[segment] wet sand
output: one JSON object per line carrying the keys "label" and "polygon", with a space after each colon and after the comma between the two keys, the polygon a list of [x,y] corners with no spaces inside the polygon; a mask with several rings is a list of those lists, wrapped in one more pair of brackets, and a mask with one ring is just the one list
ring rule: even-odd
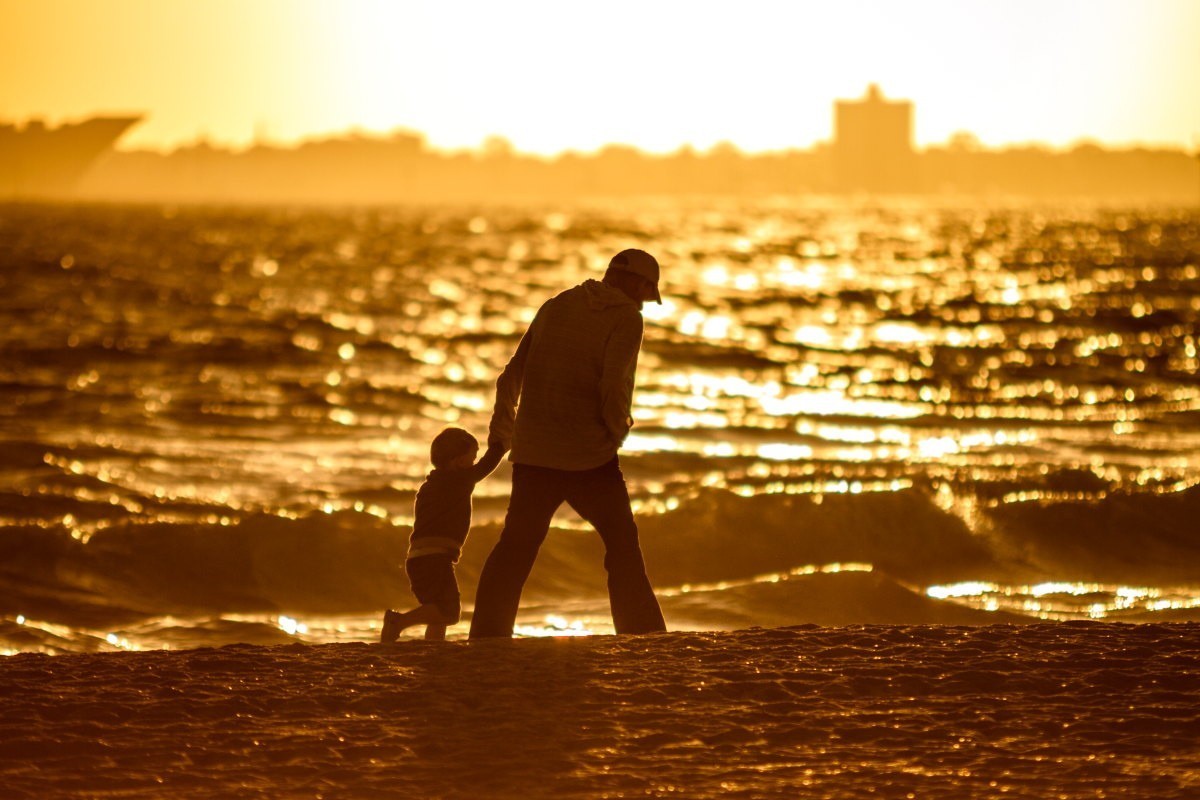
{"label": "wet sand", "polygon": [[25,654],[0,659],[0,793],[5,797],[634,797],[1193,798],[1200,797],[1200,624],[1059,623],[1034,625],[793,627],[732,632],[477,642],[253,646],[52,656]]}

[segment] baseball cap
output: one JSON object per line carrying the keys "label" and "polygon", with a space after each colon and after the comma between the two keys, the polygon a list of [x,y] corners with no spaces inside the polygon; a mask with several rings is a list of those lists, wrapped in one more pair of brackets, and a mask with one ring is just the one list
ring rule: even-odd
{"label": "baseball cap", "polygon": [[656,259],[651,255],[643,250],[631,248],[619,252],[610,260],[609,268],[632,273],[645,279],[654,284],[654,302],[661,304],[662,301],[658,286],[660,275],[660,268]]}

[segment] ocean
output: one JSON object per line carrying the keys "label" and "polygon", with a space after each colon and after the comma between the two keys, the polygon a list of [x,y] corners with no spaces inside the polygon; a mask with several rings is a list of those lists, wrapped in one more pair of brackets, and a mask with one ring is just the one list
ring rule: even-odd
{"label": "ocean", "polygon": [[[485,438],[496,378],[540,302],[601,273],[611,254],[642,246],[663,263],[663,305],[649,305],[633,415],[636,425],[621,454],[651,576],[672,629],[714,630],[805,624],[971,624],[1089,619],[1138,623],[1200,619],[1200,214],[1194,209],[809,199],[761,202],[644,200],[563,207],[252,208],[32,204],[0,206],[0,652],[63,652],[377,639],[381,610],[411,604],[402,570],[414,494],[428,468],[428,443],[443,426],[460,425]],[[529,636],[611,633],[598,538],[564,506],[526,588],[519,631]],[[511,474],[506,463],[476,490],[474,529],[458,571],[468,609],[480,567],[501,526]]]}

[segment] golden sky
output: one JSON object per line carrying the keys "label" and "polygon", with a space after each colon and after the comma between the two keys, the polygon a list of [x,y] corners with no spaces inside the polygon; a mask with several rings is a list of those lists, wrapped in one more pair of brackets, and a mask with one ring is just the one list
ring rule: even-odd
{"label": "golden sky", "polygon": [[244,146],[258,133],[277,143],[357,128],[380,132],[402,127],[423,131],[435,147],[475,147],[489,134],[504,135],[521,151],[551,154],[621,142],[664,153],[688,142],[702,149],[725,139],[748,151],[803,147],[831,138],[833,99],[859,97],[869,82],[879,82],[886,96],[915,101],[917,145],[944,142],[954,131],[969,130],[989,145],[1038,141],[1062,147],[1085,137],[1112,144],[1146,143],[1193,147],[1200,134],[1200,0],[701,0],[424,2],[417,0],[0,0],[0,120],[21,122],[36,115],[54,122],[100,112],[144,112],[148,119],[127,136],[122,146],[165,148],[207,137],[214,142]]}

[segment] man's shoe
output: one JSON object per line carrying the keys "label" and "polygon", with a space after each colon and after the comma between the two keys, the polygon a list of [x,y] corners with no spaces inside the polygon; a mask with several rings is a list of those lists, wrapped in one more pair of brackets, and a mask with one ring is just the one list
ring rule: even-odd
{"label": "man's shoe", "polygon": [[397,640],[401,630],[400,620],[402,614],[390,609],[385,611],[383,624],[380,637],[380,644],[392,643]]}

